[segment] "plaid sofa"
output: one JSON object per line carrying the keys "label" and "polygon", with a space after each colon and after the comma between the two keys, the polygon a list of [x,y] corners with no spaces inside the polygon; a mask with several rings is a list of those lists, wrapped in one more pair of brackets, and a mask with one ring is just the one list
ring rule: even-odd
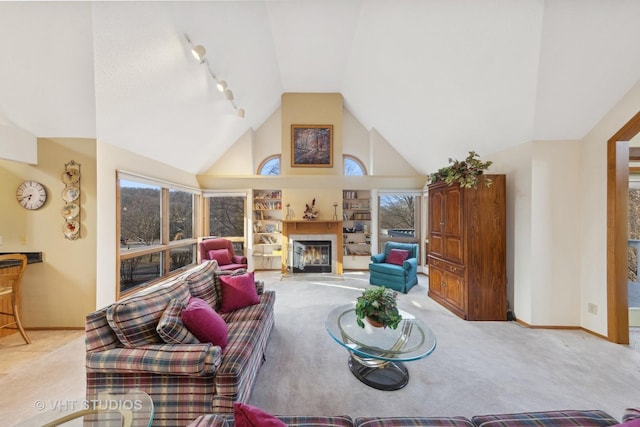
{"label": "plaid sofa", "polygon": [[[353,419],[347,415],[335,416],[278,416],[288,427],[321,427],[325,426],[344,427],[415,427],[419,426],[448,427],[600,427],[620,425],[620,422],[605,412],[598,410],[569,410],[561,411],[527,412],[507,414],[480,415],[469,418],[459,416],[455,417],[361,417]],[[233,427],[234,423],[232,415],[216,414],[209,414],[197,418],[187,427]],[[640,422],[640,409],[631,408],[626,410],[621,422],[635,423],[628,427],[637,427]]]}
{"label": "plaid sofa", "polygon": [[264,359],[264,350],[274,323],[275,291],[265,291],[263,282],[255,281],[261,303],[221,315],[228,326],[228,343],[224,351],[210,343],[166,343],[158,332],[158,325],[169,304],[185,304],[192,295],[202,298],[215,308],[219,308],[221,299],[220,274],[238,274],[219,271],[216,261],[208,261],[192,268],[178,277],[169,279],[86,316],[86,392],[88,400],[95,399],[100,391],[107,389],[118,391],[129,389],[139,389],[150,395],[154,403],[154,426],[184,426],[202,414],[232,412],[234,401],[247,402],[260,366]]}

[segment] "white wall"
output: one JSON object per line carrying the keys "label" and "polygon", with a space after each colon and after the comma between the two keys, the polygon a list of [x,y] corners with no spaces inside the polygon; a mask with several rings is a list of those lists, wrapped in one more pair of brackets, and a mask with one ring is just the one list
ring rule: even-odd
{"label": "white wall", "polygon": [[369,173],[373,175],[397,176],[408,175],[418,175],[415,170],[388,142],[376,129],[372,129],[370,133],[371,155]]}
{"label": "white wall", "polygon": [[[607,209],[607,142],[640,108],[640,82],[581,140],[577,141],[540,141],[528,142],[485,157],[494,162],[490,173],[507,173],[507,241],[508,263],[508,298],[518,319],[535,326],[579,326],[602,335],[607,336],[607,285],[606,281]],[[587,313],[588,303],[597,304],[598,314]]]}
{"label": "white wall", "polygon": [[[37,148],[37,138],[24,130],[4,121],[0,115],[0,141],[5,141],[0,144],[0,159],[12,160],[32,164],[38,163]],[[10,140],[12,143],[5,143]]]}
{"label": "white wall", "polygon": [[[369,142],[369,131],[345,108],[343,111],[343,154],[357,157],[365,166],[367,169],[367,173],[371,173],[371,150]],[[340,167],[343,167],[342,161]]]}
{"label": "white wall", "polygon": [[532,315],[531,296],[531,203],[531,171],[532,143],[528,142],[487,156],[485,160],[492,160],[493,164],[490,169],[490,173],[506,174],[507,242],[507,297],[510,307],[518,318],[530,324]]}
{"label": "white wall", "polygon": [[577,326],[580,321],[578,305],[581,279],[579,272],[580,242],[579,226],[581,219],[581,212],[573,207],[579,206],[580,187],[579,182],[579,144],[574,141],[538,141],[533,143],[532,173],[531,252],[531,323],[536,325]]}
{"label": "white wall", "polygon": [[[581,308],[581,325],[587,329],[603,335],[607,335],[607,290],[606,279],[607,267],[606,263],[607,227],[607,141],[633,117],[640,109],[640,81],[600,120],[600,121],[582,140],[580,146],[580,183],[583,190],[580,205],[583,218],[581,225],[582,246],[580,270],[581,270],[582,284],[580,299]],[[587,303],[598,304],[597,316],[587,312]]]}

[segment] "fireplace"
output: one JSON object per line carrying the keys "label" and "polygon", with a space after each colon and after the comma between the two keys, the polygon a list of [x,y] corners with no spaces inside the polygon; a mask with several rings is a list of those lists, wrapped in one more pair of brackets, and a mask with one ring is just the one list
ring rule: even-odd
{"label": "fireplace", "polygon": [[331,240],[294,240],[292,243],[292,269],[293,273],[332,273],[332,244]]}
{"label": "fireplace", "polygon": [[342,221],[328,221],[324,220],[308,221],[283,220],[282,240],[284,252],[282,259],[282,275],[309,273],[321,273],[342,274],[342,252]]}

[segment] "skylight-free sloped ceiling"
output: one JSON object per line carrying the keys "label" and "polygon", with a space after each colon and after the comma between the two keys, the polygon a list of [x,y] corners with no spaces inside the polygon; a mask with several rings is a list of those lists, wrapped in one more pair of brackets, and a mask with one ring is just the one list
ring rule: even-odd
{"label": "skylight-free sloped ceiling", "polygon": [[448,157],[463,158],[469,150],[476,150],[481,156],[506,146],[530,140],[532,136],[541,24],[543,11],[542,2],[482,1],[364,2],[350,59],[348,72],[342,90],[350,110],[367,127],[375,127],[419,172],[426,173],[446,165]]}
{"label": "skylight-free sloped ceiling", "polygon": [[[94,16],[96,63],[96,93],[98,138],[103,141],[142,153],[151,158],[194,173],[205,169],[211,164],[250,127],[258,127],[278,105],[281,92],[265,6],[262,2],[103,2],[95,5]],[[210,71],[220,80],[226,80],[233,92],[235,105],[246,110],[245,119],[238,117],[232,105],[216,88]],[[185,34],[194,43],[206,47],[208,66],[200,64],[193,58]]]}
{"label": "skylight-free sloped ceiling", "polygon": [[321,2],[287,1],[268,2],[267,5],[273,33],[273,38],[284,92],[337,92],[342,86],[348,61],[352,51],[352,43],[362,5],[366,0],[326,0]]}
{"label": "skylight-free sloped ceiling", "polygon": [[536,102],[535,130],[534,139],[544,140],[579,139],[585,136],[602,117],[630,90],[640,77],[640,2],[635,0],[606,1],[596,0],[554,0],[545,2],[540,64]]}
{"label": "skylight-free sloped ceiling", "polygon": [[[375,129],[420,173],[427,174],[447,164],[448,158],[464,158],[471,149],[488,159],[493,152],[532,140],[581,139],[640,78],[639,0],[254,0],[248,1],[8,2],[0,2],[0,49],[4,66],[0,68],[0,118],[38,137],[93,137],[195,174],[205,171],[248,130],[258,128],[279,106],[282,94],[288,92],[317,92],[342,93],[346,108],[368,129]],[[210,69],[232,89],[236,106],[247,111],[244,120],[238,117],[232,105],[218,92],[208,70],[191,57],[185,34],[196,44],[205,45]]]}
{"label": "skylight-free sloped ceiling", "polygon": [[0,116],[7,122],[36,136],[55,137],[95,137],[95,106],[93,54],[93,33],[90,4],[85,3],[1,2],[0,7],[0,52],[2,59],[0,70]]}

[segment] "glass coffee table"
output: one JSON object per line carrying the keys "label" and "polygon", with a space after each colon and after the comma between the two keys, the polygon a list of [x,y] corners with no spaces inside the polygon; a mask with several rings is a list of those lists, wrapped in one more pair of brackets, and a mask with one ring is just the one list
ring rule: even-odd
{"label": "glass coffee table", "polygon": [[405,386],[409,380],[409,373],[403,362],[417,360],[428,356],[436,349],[436,338],[433,332],[421,321],[406,311],[400,310],[402,320],[396,329],[374,327],[364,320],[365,328],[357,326],[354,303],[339,306],[331,310],[327,316],[325,323],[326,329],[334,340],[349,351],[350,355],[348,362],[350,370],[361,382],[380,390],[397,390]]}

